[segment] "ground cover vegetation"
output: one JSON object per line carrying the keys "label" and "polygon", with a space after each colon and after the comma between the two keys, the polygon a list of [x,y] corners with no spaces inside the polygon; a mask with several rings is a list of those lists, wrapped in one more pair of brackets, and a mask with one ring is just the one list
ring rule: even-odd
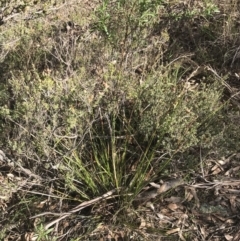
{"label": "ground cover vegetation", "polygon": [[239,92],[240,88],[240,8],[238,0],[172,1],[168,0],[64,1],[13,0],[0,3],[0,176],[0,240],[192,240],[240,240],[239,215],[240,200],[239,196],[240,156],[239,150],[240,138]]}

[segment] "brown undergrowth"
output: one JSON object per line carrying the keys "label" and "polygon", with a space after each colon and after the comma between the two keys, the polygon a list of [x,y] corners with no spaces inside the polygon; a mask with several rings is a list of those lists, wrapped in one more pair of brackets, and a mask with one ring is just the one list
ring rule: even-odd
{"label": "brown undergrowth", "polygon": [[29,1],[25,4],[2,2],[1,33],[0,131],[1,136],[0,167],[0,240],[221,240],[239,240],[239,127],[239,64],[240,54],[238,1],[212,1],[153,1],[149,0],[133,1],[72,1],[65,2]]}

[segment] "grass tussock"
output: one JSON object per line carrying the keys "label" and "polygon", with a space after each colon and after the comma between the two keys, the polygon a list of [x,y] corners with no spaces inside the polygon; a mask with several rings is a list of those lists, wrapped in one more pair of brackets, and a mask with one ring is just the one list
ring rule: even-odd
{"label": "grass tussock", "polygon": [[[170,223],[158,226],[157,221],[149,215],[149,209],[156,212],[156,198],[160,196],[163,203],[168,191],[191,182],[211,170],[209,162],[202,162],[214,153],[214,158],[238,153],[239,136],[236,124],[239,118],[239,88],[237,84],[239,63],[239,16],[236,0],[230,4],[225,1],[184,2],[155,0],[127,1],[78,2],[73,0],[67,3],[31,2],[24,4],[1,3],[5,6],[1,27],[0,71],[1,75],[0,90],[0,128],[2,157],[1,178],[5,181],[0,194],[3,216],[0,222],[0,238],[10,240],[12,233],[29,235],[30,240],[108,240],[110,236],[114,240],[170,240],[176,238]],[[176,231],[182,240],[197,240],[198,233],[188,225],[186,231]],[[143,198],[145,191],[154,187],[159,191],[149,198]],[[4,192],[9,180],[12,192]],[[200,205],[196,195],[192,193],[196,203]],[[177,194],[183,197],[183,192],[176,190]]]}

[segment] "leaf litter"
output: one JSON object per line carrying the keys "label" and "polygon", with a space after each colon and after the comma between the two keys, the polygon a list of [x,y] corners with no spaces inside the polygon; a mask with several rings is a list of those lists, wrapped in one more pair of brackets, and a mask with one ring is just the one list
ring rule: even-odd
{"label": "leaf litter", "polygon": [[[184,179],[184,173],[179,172],[182,176],[150,183],[134,200],[136,203],[135,214],[129,213],[129,218],[135,215],[138,225],[135,231],[145,233],[145,240],[167,240],[174,235],[176,239],[183,240],[226,240],[233,241],[240,240],[239,228],[240,186],[239,174],[234,170],[240,170],[234,155],[229,158],[220,160],[208,159],[204,171],[206,174],[203,178],[200,173],[195,173],[193,177],[189,180]],[[93,206],[100,207],[100,203],[108,199],[113,199],[120,193],[115,189],[105,193],[105,194],[92,200],[83,202],[69,210],[61,213],[54,211],[58,208],[56,204],[50,203],[52,207],[51,211],[32,216],[33,222],[39,218],[49,216],[53,217],[50,221],[44,224],[44,228],[47,230],[58,225],[58,229],[66,230],[72,224],[71,217],[82,212],[86,209]],[[2,211],[6,213],[12,194],[20,191],[27,192],[35,186],[40,185],[41,180],[27,171],[21,168],[16,169],[22,174],[17,176],[16,173],[11,170],[15,167],[10,167],[6,175],[1,175],[1,194],[0,198]],[[111,226],[100,226],[92,232],[93,239],[100,236],[105,233],[102,238],[112,236],[116,240],[121,240],[117,238],[126,236],[126,227],[118,230],[112,229]],[[81,229],[84,221],[84,217],[75,225]],[[46,199],[41,203],[37,203],[36,207],[43,207],[47,201]],[[37,240],[36,234],[31,233],[31,240]],[[16,227],[8,226],[9,232]],[[154,234],[156,229],[159,234],[156,238]],[[5,169],[8,164],[5,163]]]}

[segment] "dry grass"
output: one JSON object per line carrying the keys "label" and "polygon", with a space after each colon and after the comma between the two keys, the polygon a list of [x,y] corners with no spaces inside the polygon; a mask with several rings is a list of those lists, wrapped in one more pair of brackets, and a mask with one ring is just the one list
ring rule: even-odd
{"label": "dry grass", "polygon": [[238,240],[239,188],[239,132],[238,128],[239,112],[239,24],[240,18],[237,1],[228,2],[224,1],[193,1],[189,4],[184,1],[172,1],[168,2],[143,0],[139,1],[101,1],[70,1],[53,5],[42,2],[34,5],[29,0],[29,7],[23,9],[10,4],[4,14],[5,23],[1,25],[1,67],[0,100],[2,104],[0,110],[1,149],[0,156],[0,207],[2,211],[0,222],[0,240],[201,240]]}

